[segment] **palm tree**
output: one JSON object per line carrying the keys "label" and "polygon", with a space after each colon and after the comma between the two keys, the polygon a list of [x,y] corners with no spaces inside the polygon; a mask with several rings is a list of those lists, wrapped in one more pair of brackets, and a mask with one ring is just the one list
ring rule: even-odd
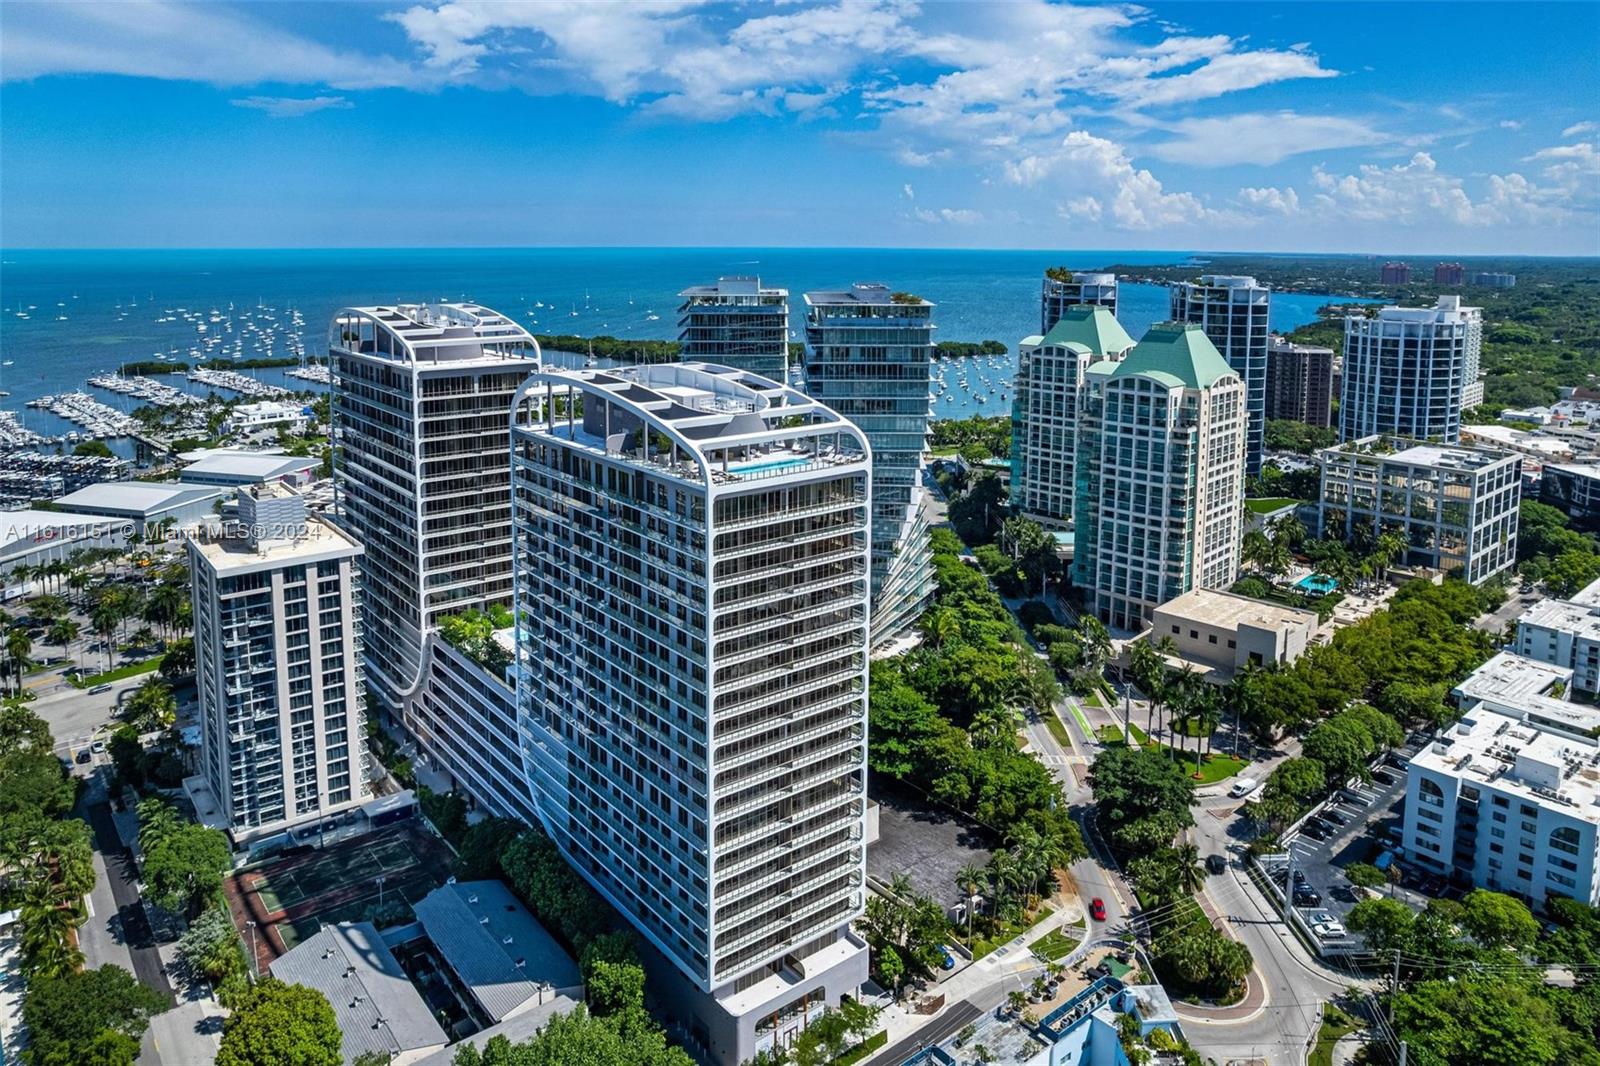
{"label": "palm tree", "polygon": [[66,580],[67,586],[74,592],[78,594],[78,599],[81,606],[86,591],[93,582],[92,576],[84,571],[74,571]]}
{"label": "palm tree", "polygon": [[1112,646],[1110,635],[1104,624],[1097,618],[1089,614],[1082,614],[1079,619],[1076,627],[1085,662],[1096,675],[1100,674],[1109,660]]}
{"label": "palm tree", "polygon": [[78,638],[80,631],[79,623],[69,618],[59,618],[52,623],[47,634],[47,641],[58,644],[62,647],[64,659],[70,656],[70,643]]}
{"label": "palm tree", "polygon": [[1272,542],[1262,530],[1251,528],[1244,533],[1240,542],[1240,561],[1258,571],[1264,570],[1264,562]]}
{"label": "palm tree", "polygon": [[1175,868],[1172,875],[1175,883],[1187,894],[1195,896],[1205,884],[1206,875],[1198,847],[1191,843],[1185,843],[1173,849],[1172,861]]}
{"label": "palm tree", "polygon": [[176,625],[184,596],[182,590],[174,584],[162,583],[152,592],[143,606],[142,617],[144,621],[159,626],[164,637],[174,625]]}
{"label": "palm tree", "polygon": [[46,883],[37,886],[31,890],[19,909],[18,920],[20,927],[19,943],[27,971],[34,977],[59,977],[75,971],[82,965],[83,957],[73,942],[73,933],[80,920],[78,912],[61,899],[58,887]]}
{"label": "palm tree", "polygon": [[[1211,753],[1213,733],[1220,724],[1222,717],[1222,693],[1211,684],[1206,684],[1202,693],[1194,716],[1200,726],[1200,735],[1205,738],[1205,748],[1204,757],[1209,759]],[[1201,775],[1202,755],[1197,737],[1196,760],[1196,776]]]}
{"label": "palm tree", "polygon": [[111,670],[113,663],[113,653],[115,646],[114,635],[120,620],[119,612],[110,600],[103,600],[96,604],[90,614],[90,623],[95,632],[101,637],[105,647],[107,659],[107,669]]}
{"label": "palm tree", "polygon": [[946,607],[936,607],[925,615],[921,623],[924,634],[931,647],[941,647],[960,636],[961,628],[960,617],[954,609]]}
{"label": "palm tree", "polygon": [[1160,708],[1169,694],[1169,672],[1164,656],[1176,652],[1176,646],[1169,636],[1165,635],[1154,640],[1135,640],[1129,645],[1130,671],[1136,686],[1146,695],[1148,706],[1147,733],[1152,733],[1155,728],[1154,724]]}
{"label": "palm tree", "polygon": [[996,911],[1002,903],[1009,902],[1010,890],[1017,882],[1019,871],[1015,857],[1009,852],[1002,850],[993,854],[988,865],[988,872],[993,894],[996,900]]}
{"label": "palm tree", "polygon": [[23,689],[23,673],[33,648],[31,638],[26,629],[19,626],[11,629],[6,633],[5,648],[15,672],[16,682],[16,691],[20,694]]}
{"label": "palm tree", "polygon": [[1018,713],[1014,708],[1002,706],[983,708],[976,712],[971,723],[970,732],[988,742],[1005,742],[1008,737],[1014,737],[1018,726]]}
{"label": "palm tree", "polygon": [[963,892],[967,921],[967,943],[970,948],[972,942],[972,923],[975,906],[974,901],[977,896],[979,887],[986,883],[985,872],[970,862],[963,865],[956,875],[956,886]]}
{"label": "palm tree", "polygon": [[1051,849],[1038,831],[1029,826],[1023,826],[1012,835],[1015,842],[1012,851],[1016,859],[1018,875],[1027,892],[1027,904],[1031,905],[1041,883],[1051,872]]}
{"label": "palm tree", "polygon": [[1201,689],[1206,683],[1191,665],[1186,664],[1183,670],[1170,678],[1168,699],[1172,709],[1169,713],[1169,732],[1173,734],[1169,741],[1169,753],[1176,750],[1173,741],[1182,742],[1177,722],[1187,722],[1193,714],[1199,703]]}
{"label": "palm tree", "polygon": [[1306,528],[1292,512],[1271,521],[1268,525],[1269,532],[1274,540],[1284,543],[1291,552],[1299,549],[1305,541],[1307,534]]}

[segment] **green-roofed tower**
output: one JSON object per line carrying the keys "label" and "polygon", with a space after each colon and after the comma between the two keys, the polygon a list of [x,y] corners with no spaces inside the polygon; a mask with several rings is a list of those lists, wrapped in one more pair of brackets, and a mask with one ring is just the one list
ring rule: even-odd
{"label": "green-roofed tower", "polygon": [[1073,579],[1094,615],[1116,630],[1138,631],[1148,622],[1155,607],[1197,587],[1225,588],[1235,581],[1239,560],[1247,438],[1246,386],[1198,325],[1156,324],[1122,360],[1091,365],[1084,375],[1075,459]]}
{"label": "green-roofed tower", "polygon": [[1106,306],[1076,305],[1066,308],[1045,335],[1026,337],[1019,345],[1018,371],[1012,411],[1011,502],[1019,511],[1050,529],[1066,530],[1071,528],[1076,432],[1086,373],[1095,363],[1119,361],[1135,344]]}

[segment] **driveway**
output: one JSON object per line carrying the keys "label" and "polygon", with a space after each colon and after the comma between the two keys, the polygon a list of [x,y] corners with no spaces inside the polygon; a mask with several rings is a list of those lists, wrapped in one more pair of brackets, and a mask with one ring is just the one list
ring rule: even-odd
{"label": "driveway", "polygon": [[[116,957],[105,960],[128,966],[141,981],[172,1001],[172,990],[140,897],[132,853],[122,846],[115,828],[103,783],[110,768],[102,768],[93,777],[80,802],[79,813],[91,826],[98,882],[109,889],[109,901],[102,896],[95,901],[96,915],[91,921],[104,925],[103,933],[126,948],[128,957],[125,961]],[[97,943],[96,950],[113,951],[103,943]]]}

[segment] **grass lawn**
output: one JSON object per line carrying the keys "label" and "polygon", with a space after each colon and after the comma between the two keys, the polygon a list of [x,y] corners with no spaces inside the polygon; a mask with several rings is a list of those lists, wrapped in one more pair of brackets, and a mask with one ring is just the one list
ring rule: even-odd
{"label": "grass lawn", "polygon": [[1038,911],[1031,919],[1021,923],[1007,923],[991,937],[977,937],[971,946],[974,962],[1028,930],[1054,912],[1047,906],[1041,906]]}
{"label": "grass lawn", "polygon": [[127,664],[96,675],[69,678],[69,683],[80,689],[91,688],[102,684],[114,682],[158,669],[164,656],[158,655],[139,662]]}
{"label": "grass lawn", "polygon": [[[1121,727],[1114,724],[1110,724],[1101,728],[1100,737],[1103,743],[1112,744],[1120,742],[1125,738]],[[1152,743],[1149,738],[1137,724],[1130,721],[1128,725],[1134,743],[1141,746],[1147,746]]]}
{"label": "grass lawn", "polygon": [[1360,1028],[1360,1023],[1330,1003],[1325,1006],[1324,1019],[1318,1032],[1315,1044],[1308,1057],[1308,1066],[1332,1066],[1333,1046],[1340,1038]]}
{"label": "grass lawn", "polygon": [[833,1060],[832,1066],[852,1066],[866,1058],[872,1053],[886,1045],[888,1041],[888,1034],[886,1030],[882,1030],[867,1039]]}
{"label": "grass lawn", "polygon": [[1031,950],[1048,960],[1055,961],[1065,957],[1079,942],[1079,938],[1066,935],[1062,930],[1056,929],[1046,934],[1031,945]]}
{"label": "grass lawn", "polygon": [[1070,750],[1072,746],[1070,738],[1064,724],[1052,708],[1043,715],[1045,724],[1052,737],[1064,748]]}
{"label": "grass lawn", "polygon": [[1303,501],[1292,498],[1276,497],[1269,498],[1245,499],[1245,505],[1253,514],[1266,514],[1288,506],[1299,504]]}
{"label": "grass lawn", "polygon": [[1248,760],[1238,759],[1226,755],[1214,754],[1202,762],[1202,769],[1196,780],[1202,784],[1214,783],[1236,774],[1248,765]]}
{"label": "grass lawn", "polygon": [[1081,697],[1082,701],[1094,707],[1103,709],[1105,705],[1102,701],[1098,692],[1093,691]]}

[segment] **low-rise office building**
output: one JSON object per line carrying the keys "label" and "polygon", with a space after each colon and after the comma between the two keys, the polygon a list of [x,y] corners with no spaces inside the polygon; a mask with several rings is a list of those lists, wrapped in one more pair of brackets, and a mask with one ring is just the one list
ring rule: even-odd
{"label": "low-rise office building", "polygon": [[1369,436],[1317,452],[1320,468],[1319,535],[1347,541],[1363,537],[1373,541],[1389,528],[1405,533],[1408,547],[1401,564],[1458,573],[1475,585],[1515,564],[1521,484],[1521,457],[1498,452],[1421,444],[1397,438]]}
{"label": "low-rise office building", "polygon": [[1600,692],[1600,582],[1596,582],[1569,600],[1547,599],[1531,607],[1518,618],[1514,650],[1522,656],[1572,670],[1574,687],[1588,693]]}
{"label": "low-rise office building", "polygon": [[451,882],[432,891],[414,906],[417,923],[478,1008],[494,1024],[538,1007],[555,996],[582,999],[585,991],[578,965],[500,880]]}
{"label": "low-rise office building", "polygon": [[1541,502],[1557,507],[1570,518],[1576,527],[1588,529],[1600,527],[1600,464],[1588,463],[1562,463],[1545,465],[1539,485],[1539,497]]}
{"label": "low-rise office building", "polygon": [[1462,443],[1513,452],[1544,462],[1556,462],[1573,459],[1574,455],[1573,444],[1553,436],[1525,432],[1509,426],[1486,424],[1484,425],[1462,425],[1460,433]]}
{"label": "low-rise office building", "polygon": [[1600,707],[1573,701],[1573,671],[1567,667],[1503,650],[1493,656],[1451,691],[1457,706],[1467,709],[1480,706],[1541,729],[1588,742],[1600,736]]}
{"label": "low-rise office building", "polygon": [[1409,768],[1402,844],[1408,857],[1422,867],[1483,888],[1514,894],[1539,907],[1553,897],[1569,897],[1590,905],[1600,903],[1600,847],[1600,747],[1481,706],[1475,706],[1412,759]]}
{"label": "low-rise office building", "polygon": [[376,1057],[392,1066],[408,1066],[447,1046],[448,1037],[372,922],[328,924],[270,964],[271,975],[284,983],[301,985],[321,993],[332,1008],[342,1036],[341,1052],[346,1066],[363,1056]]}
{"label": "low-rise office building", "polygon": [[1315,641],[1319,626],[1318,616],[1313,612],[1257,600],[1216,589],[1195,588],[1155,608],[1149,633],[1152,639],[1170,637],[1176,647],[1177,656],[1224,680],[1246,665],[1262,666],[1292,663]]}
{"label": "low-rise office building", "polygon": [[240,404],[231,409],[223,425],[224,433],[247,433],[272,427],[282,426],[292,433],[304,433],[308,421],[305,406],[301,404],[269,400],[252,403]]}

